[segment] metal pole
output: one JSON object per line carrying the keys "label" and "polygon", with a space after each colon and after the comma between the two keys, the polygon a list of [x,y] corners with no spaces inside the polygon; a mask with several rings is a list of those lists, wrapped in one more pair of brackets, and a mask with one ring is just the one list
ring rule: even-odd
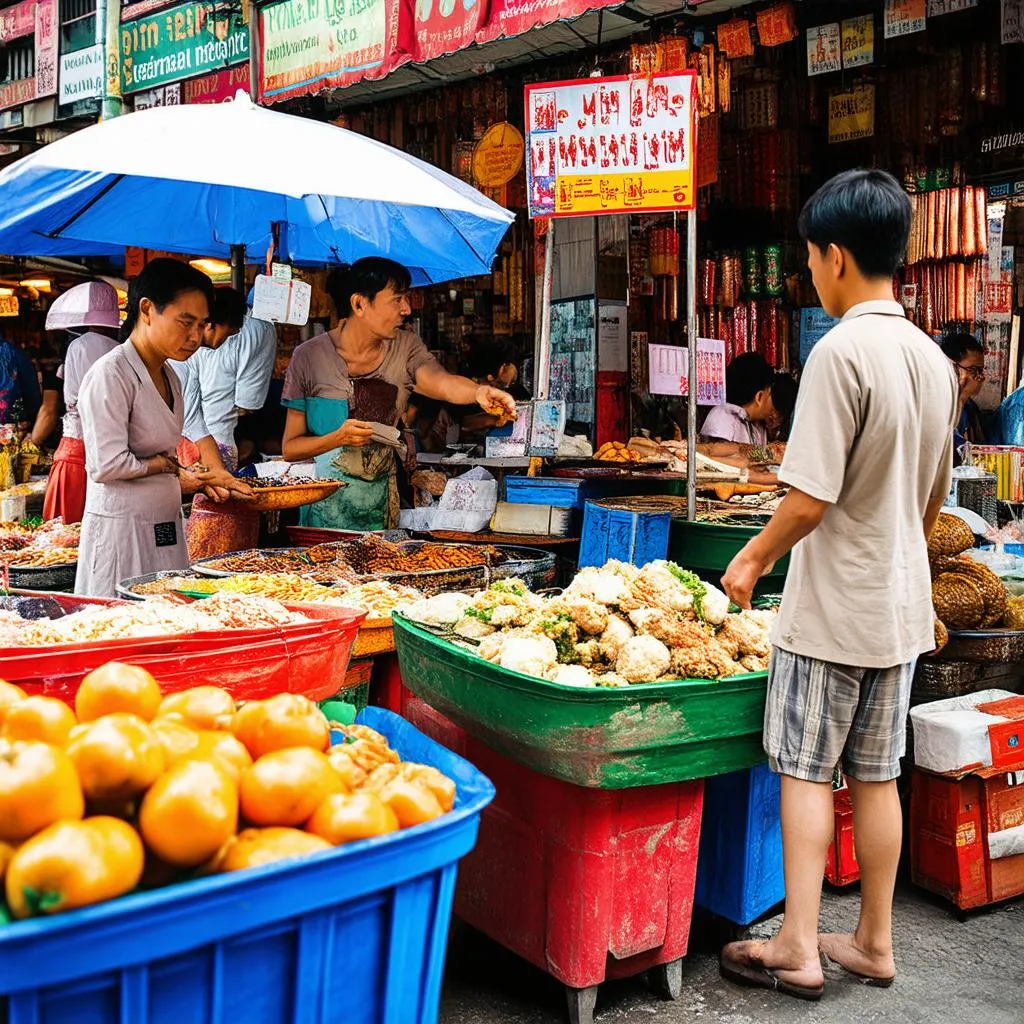
{"label": "metal pole", "polygon": [[121,83],[120,26],[120,4],[114,0],[97,0],[95,16],[96,22],[96,42],[102,45],[105,65],[103,93],[101,99],[100,120],[106,120],[121,115],[124,111]]}
{"label": "metal pole", "polygon": [[248,7],[248,33],[250,82],[249,91],[250,98],[254,104],[258,103],[259,89],[259,73],[261,49],[259,23],[259,10],[257,0],[249,0]]}
{"label": "metal pole", "polygon": [[696,208],[687,212],[687,273],[686,277],[687,305],[688,386],[687,435],[687,517],[690,522],[696,521],[696,471],[697,407],[697,339],[698,333],[696,292],[697,284],[697,223]]}
{"label": "metal pole", "polygon": [[244,293],[245,289],[245,245],[231,245],[231,287]]}
{"label": "metal pole", "polygon": [[540,328],[537,338],[535,357],[535,394],[537,399],[543,400],[548,398],[550,383],[550,367],[551,299],[553,271],[554,237],[556,220],[552,218],[548,223],[545,245],[545,255],[541,294],[541,313]]}

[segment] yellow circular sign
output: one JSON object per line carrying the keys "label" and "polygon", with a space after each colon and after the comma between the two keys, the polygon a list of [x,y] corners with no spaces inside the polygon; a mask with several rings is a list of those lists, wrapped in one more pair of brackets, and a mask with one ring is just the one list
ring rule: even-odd
{"label": "yellow circular sign", "polygon": [[489,187],[502,186],[512,180],[522,167],[524,156],[524,138],[516,127],[506,122],[502,122],[489,128],[477,144],[473,153],[473,173],[477,184]]}

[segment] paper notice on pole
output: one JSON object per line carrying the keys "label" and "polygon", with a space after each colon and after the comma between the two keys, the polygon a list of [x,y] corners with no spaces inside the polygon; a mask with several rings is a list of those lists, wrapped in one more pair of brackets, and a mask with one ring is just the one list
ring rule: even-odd
{"label": "paper notice on pole", "polygon": [[301,326],[308,321],[311,298],[311,285],[298,280],[285,280],[266,276],[261,274],[256,277],[253,310],[253,317],[275,323],[283,323]]}
{"label": "paper notice on pole", "polygon": [[598,371],[628,372],[627,309],[625,304],[602,302],[599,307],[598,324]]}
{"label": "paper notice on pole", "polygon": [[[688,347],[651,344],[649,348],[649,390],[652,395],[688,396]],[[725,403],[725,350],[724,341],[713,339],[698,339],[697,398],[698,405],[719,405]]]}

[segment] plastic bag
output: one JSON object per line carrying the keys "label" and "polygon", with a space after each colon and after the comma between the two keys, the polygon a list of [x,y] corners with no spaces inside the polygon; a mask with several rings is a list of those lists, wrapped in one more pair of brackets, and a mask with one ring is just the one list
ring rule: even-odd
{"label": "plastic bag", "polygon": [[1010,394],[1001,404],[998,411],[999,429],[1000,434],[999,443],[1012,446],[1024,446],[1024,387],[1020,387]]}
{"label": "plastic bag", "polygon": [[439,502],[433,522],[433,529],[475,533],[485,529],[494,513],[497,502],[497,482],[491,474],[481,467],[477,467],[463,475],[448,481]]}

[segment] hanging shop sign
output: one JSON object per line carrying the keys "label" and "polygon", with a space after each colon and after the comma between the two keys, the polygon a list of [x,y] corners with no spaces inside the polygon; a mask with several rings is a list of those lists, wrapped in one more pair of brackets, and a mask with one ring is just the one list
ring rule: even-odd
{"label": "hanging shop sign", "polygon": [[178,105],[182,102],[181,95],[181,83],[175,83],[167,86],[162,86],[155,89],[136,92],[132,95],[133,106],[135,111],[161,106]]}
{"label": "hanging shop sign", "polygon": [[845,20],[841,23],[842,45],[842,67],[846,69],[870,65],[874,59],[874,16],[870,14]]}
{"label": "hanging shop sign", "polygon": [[807,29],[807,74],[813,76],[842,70],[842,40],[840,24],[836,22]]}
{"label": "hanging shop sign", "polygon": [[830,144],[852,141],[872,137],[874,133],[875,107],[875,85],[857,86],[849,91],[834,93],[829,97],[828,140]]}
{"label": "hanging shop sign", "polygon": [[973,8],[977,6],[979,0],[928,0],[927,7],[927,17],[931,18],[958,12]]}
{"label": "hanging shop sign", "polygon": [[35,73],[32,78],[20,79],[0,84],[0,109],[24,105],[56,94],[58,86],[58,41],[59,33],[58,0],[28,0],[30,1],[5,10],[0,15],[0,43],[34,33]]}
{"label": "hanging shop sign", "polygon": [[178,5],[154,15],[121,23],[121,86],[124,94],[176,82],[249,60],[249,29],[225,1],[202,0]]}
{"label": "hanging shop sign", "polygon": [[379,78],[407,59],[396,57],[398,0],[294,0],[285,0],[260,8],[262,50],[261,55],[260,100],[277,101],[352,84],[364,78]]}
{"label": "hanging shop sign", "polygon": [[759,40],[762,46],[771,47],[785,44],[795,39],[798,34],[795,12],[793,3],[787,0],[757,13],[756,20]]}
{"label": "hanging shop sign", "polygon": [[741,18],[735,18],[717,27],[717,40],[720,51],[728,58],[741,58],[753,56],[754,48],[751,33],[751,25],[748,20]]}
{"label": "hanging shop sign", "polygon": [[419,63],[452,53],[472,45],[483,24],[487,6],[485,0],[416,0],[414,13],[415,23],[415,60]]}
{"label": "hanging shop sign", "polygon": [[250,70],[249,63],[225,69],[215,73],[187,80],[180,85],[182,102],[186,104],[228,102],[234,99],[239,90],[248,93],[250,86]]}
{"label": "hanging shop sign", "polygon": [[[476,36],[476,43],[480,44],[523,34],[535,28],[561,21],[569,21],[587,12],[619,4],[622,0],[491,0],[486,21]],[[459,4],[465,0],[456,0]]]}
{"label": "hanging shop sign", "polygon": [[[689,356],[687,347],[653,344],[648,347],[649,377],[649,394],[688,397],[689,391],[688,361]],[[697,338],[697,404],[707,406],[721,405],[725,403],[725,344],[723,340]]]}
{"label": "hanging shop sign", "polygon": [[102,44],[97,44],[86,48],[60,55],[58,103],[62,106],[102,96],[104,84],[105,64]]}
{"label": "hanging shop sign", "polygon": [[495,187],[503,185],[514,179],[522,167],[524,155],[524,138],[516,127],[505,122],[493,126],[487,130],[475,147],[472,158],[473,177],[480,186]]}
{"label": "hanging shop sign", "polygon": [[695,72],[666,72],[652,76],[626,76],[529,85],[525,91],[525,118],[528,153],[528,199],[530,216],[566,216],[684,210],[695,207],[696,135]]}
{"label": "hanging shop sign", "polygon": [[1001,0],[1000,18],[1001,22],[1001,41],[1003,45],[1007,45],[1024,42],[1024,0]]}
{"label": "hanging shop sign", "polygon": [[889,39],[924,31],[926,27],[927,0],[885,0],[884,11],[884,38]]}

